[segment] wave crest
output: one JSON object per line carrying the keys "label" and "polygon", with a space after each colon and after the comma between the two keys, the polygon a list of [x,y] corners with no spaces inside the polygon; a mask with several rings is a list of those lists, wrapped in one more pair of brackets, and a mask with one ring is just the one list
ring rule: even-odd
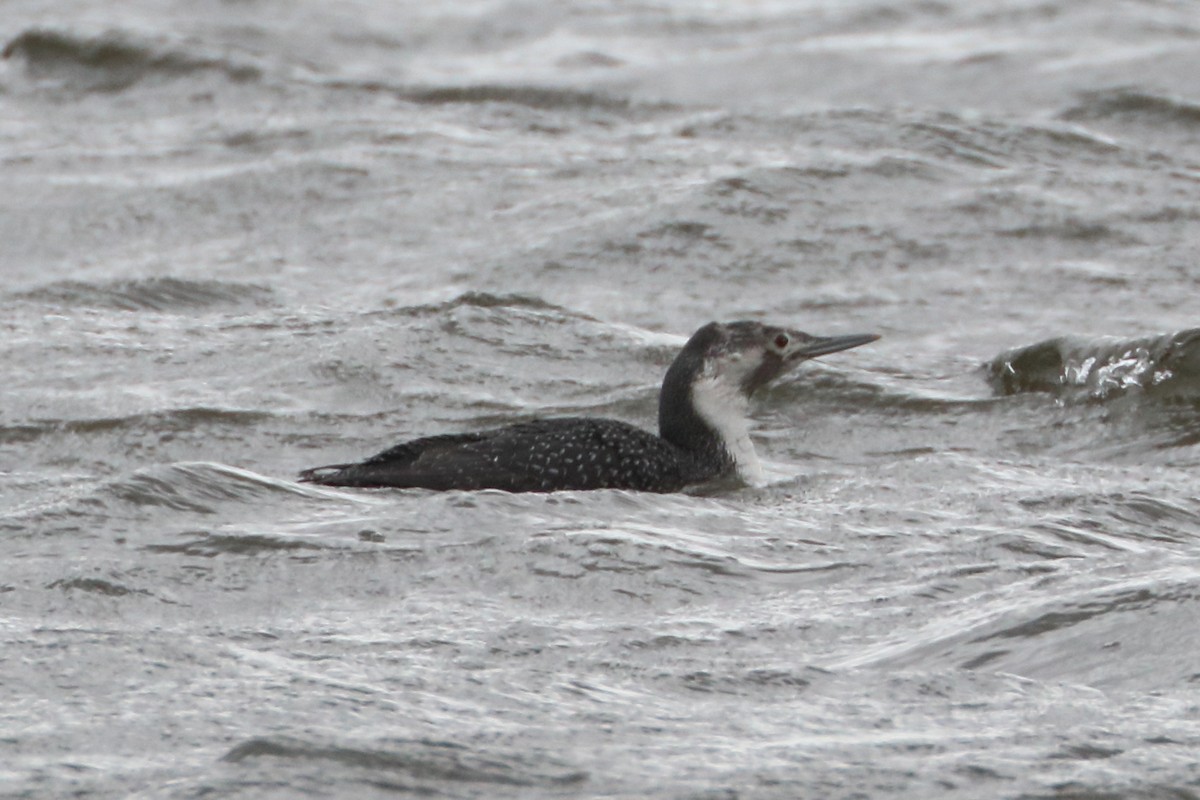
{"label": "wave crest", "polygon": [[1044,392],[1081,395],[1091,399],[1102,399],[1131,390],[1150,390],[1171,394],[1197,395],[1200,390],[1200,328],[1153,336],[1129,339],[1113,337],[1088,338],[1060,337],[1005,351],[986,364],[988,380],[996,394],[1008,395],[1026,392]]}
{"label": "wave crest", "polygon": [[219,56],[196,55],[137,42],[121,32],[112,32],[91,36],[50,29],[32,29],[19,34],[3,48],[3,58],[21,58],[28,74],[34,79],[55,82],[66,88],[81,91],[122,91],[150,77],[176,78],[201,71],[216,71],[237,82],[253,81],[261,77],[261,69],[252,65],[235,63]]}
{"label": "wave crest", "polygon": [[1155,124],[1169,124],[1192,127],[1200,123],[1200,104],[1132,88],[1124,87],[1085,93],[1078,104],[1062,113],[1061,118],[1068,120],[1123,119]]}

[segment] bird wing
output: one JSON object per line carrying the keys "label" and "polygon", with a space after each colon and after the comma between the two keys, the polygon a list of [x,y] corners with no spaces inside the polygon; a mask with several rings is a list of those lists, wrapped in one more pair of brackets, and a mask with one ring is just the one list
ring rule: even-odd
{"label": "bird wing", "polygon": [[496,488],[516,492],[574,489],[618,488],[667,491],[678,489],[679,467],[668,443],[636,427],[612,420],[558,418],[514,425],[484,432],[432,436],[401,443],[358,464],[332,465],[305,471],[300,480],[338,486],[424,488],[443,490]]}
{"label": "bird wing", "polygon": [[423,457],[436,460],[438,453],[452,453],[458,448],[484,440],[488,433],[439,434],[400,443],[359,462],[326,465],[305,470],[300,473],[300,481],[336,486],[376,487],[385,486],[411,487],[424,485],[405,478],[406,474],[418,472],[417,466]]}

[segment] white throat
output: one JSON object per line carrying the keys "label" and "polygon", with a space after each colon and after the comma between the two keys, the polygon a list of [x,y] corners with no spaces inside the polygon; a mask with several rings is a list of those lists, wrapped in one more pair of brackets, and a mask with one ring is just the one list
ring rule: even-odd
{"label": "white throat", "polygon": [[747,415],[749,400],[737,386],[717,375],[704,375],[692,385],[692,403],[698,415],[717,434],[730,457],[740,478],[749,485],[758,486],[765,484],[765,475],[750,437]]}

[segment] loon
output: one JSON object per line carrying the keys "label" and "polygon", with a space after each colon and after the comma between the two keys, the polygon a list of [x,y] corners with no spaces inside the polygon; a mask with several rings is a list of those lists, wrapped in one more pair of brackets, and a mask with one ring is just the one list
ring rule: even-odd
{"label": "loon", "polygon": [[618,420],[576,417],[542,419],[479,432],[438,435],[403,442],[361,462],[318,467],[300,472],[300,481],[340,487],[383,487],[458,490],[498,489],[513,492],[546,492],[566,490],[622,489],[663,493],[732,476],[750,484],[762,484],[763,473],[749,435],[746,414],[752,393],[802,361],[866,344],[879,338],[875,333],[821,337],[751,321],[705,324],[688,340],[666,372],[659,398],[659,436]]}

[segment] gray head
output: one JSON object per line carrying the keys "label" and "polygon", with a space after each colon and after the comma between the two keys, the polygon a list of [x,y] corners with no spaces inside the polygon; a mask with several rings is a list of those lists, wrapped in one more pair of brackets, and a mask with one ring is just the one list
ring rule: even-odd
{"label": "gray head", "polygon": [[660,432],[663,437],[685,448],[695,450],[705,447],[715,437],[727,451],[737,437],[745,438],[743,418],[748,400],[754,392],[805,360],[866,344],[880,338],[873,333],[824,337],[750,321],[737,321],[726,323],[712,322],[699,329],[684,346],[668,370],[660,394],[659,417]]}
{"label": "gray head", "polygon": [[802,331],[771,326],[753,321],[737,321],[728,323],[708,323],[694,334],[676,359],[682,370],[692,374],[692,381],[703,376],[737,388],[746,397],[805,360],[863,345],[879,338],[876,334],[858,334],[827,337],[815,336]]}

